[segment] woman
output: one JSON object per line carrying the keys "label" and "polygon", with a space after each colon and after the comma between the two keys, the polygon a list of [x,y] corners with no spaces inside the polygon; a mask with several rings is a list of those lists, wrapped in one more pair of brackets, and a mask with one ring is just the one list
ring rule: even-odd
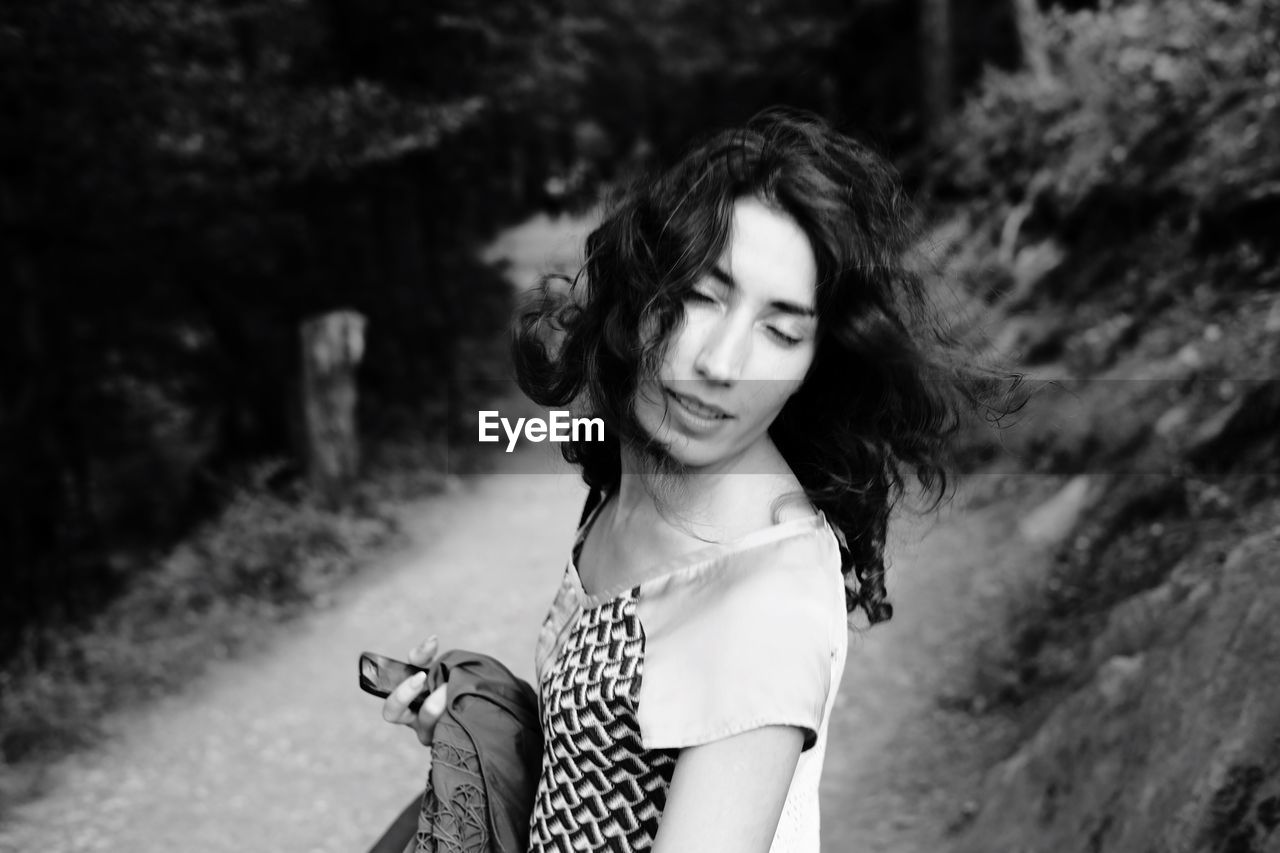
{"label": "woman", "polygon": [[[519,317],[514,349],[520,385],[538,403],[604,418],[606,441],[565,445],[598,501],[579,532],[567,570],[539,636],[536,657],[545,753],[529,838],[531,850],[818,851],[818,790],[828,723],[845,661],[848,615],[859,609],[872,624],[891,617],[884,586],[886,525],[909,471],[939,499],[945,487],[944,449],[977,385],[957,380],[982,377],[956,365],[917,275],[902,264],[909,240],[906,203],[894,172],[880,157],[815,118],[773,110],[694,149],[665,174],[637,186],[588,238],[586,266],[566,294],[544,287],[541,300]],[[433,694],[416,715],[407,708],[422,686],[409,680],[386,700],[385,717],[412,726],[426,744],[445,697]],[[436,652],[430,642],[411,656],[423,664]]]}

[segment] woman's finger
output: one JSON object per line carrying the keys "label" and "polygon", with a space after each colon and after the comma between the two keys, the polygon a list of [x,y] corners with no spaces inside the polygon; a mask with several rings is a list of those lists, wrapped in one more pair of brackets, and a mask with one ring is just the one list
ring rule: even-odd
{"label": "woman's finger", "polygon": [[435,726],[443,714],[447,703],[447,684],[442,684],[426,698],[418,712],[415,723],[413,727],[421,743],[429,746],[433,740]]}
{"label": "woman's finger", "polygon": [[426,672],[419,672],[400,683],[387,697],[383,706],[383,719],[389,722],[413,725],[416,720],[416,714],[408,706],[420,695],[424,687],[426,679]]}
{"label": "woman's finger", "polygon": [[410,663],[419,666],[429,666],[437,655],[439,647],[438,639],[434,634],[409,652],[408,658]]}

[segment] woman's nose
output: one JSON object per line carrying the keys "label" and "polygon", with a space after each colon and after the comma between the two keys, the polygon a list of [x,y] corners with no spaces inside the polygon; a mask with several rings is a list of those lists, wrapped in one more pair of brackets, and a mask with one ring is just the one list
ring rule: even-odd
{"label": "woman's nose", "polygon": [[700,378],[719,383],[731,382],[740,378],[750,348],[750,329],[741,327],[732,316],[725,316],[708,328],[695,357],[694,368]]}

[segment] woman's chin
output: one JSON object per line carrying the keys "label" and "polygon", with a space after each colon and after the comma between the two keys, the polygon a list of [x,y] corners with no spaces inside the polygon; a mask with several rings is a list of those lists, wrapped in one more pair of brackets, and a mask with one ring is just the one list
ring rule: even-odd
{"label": "woman's chin", "polygon": [[725,446],[720,442],[700,441],[670,430],[663,430],[650,446],[648,455],[660,461],[660,465],[669,472],[688,475],[721,473],[734,465],[733,461],[743,454]]}

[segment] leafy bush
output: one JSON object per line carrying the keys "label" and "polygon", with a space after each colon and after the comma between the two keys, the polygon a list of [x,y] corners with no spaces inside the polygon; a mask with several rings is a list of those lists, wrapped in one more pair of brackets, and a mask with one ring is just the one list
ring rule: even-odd
{"label": "leafy bush", "polygon": [[[1033,391],[1018,426],[996,444],[983,434],[964,448],[975,461],[1019,472],[1088,474],[1099,491],[1049,554],[1050,562],[1033,582],[1008,591],[1008,610],[976,656],[971,708],[1056,700],[1114,652],[1103,635],[1118,624],[1140,649],[1146,635],[1125,621],[1173,588],[1171,577],[1216,562],[1248,529],[1237,518],[1273,518],[1280,479],[1274,471],[1276,394],[1267,372],[1280,346],[1264,312],[1280,308],[1274,293],[1280,274],[1280,7],[1273,0],[1129,0],[1079,12],[1053,11],[1043,21],[1050,73],[989,71],[979,91],[954,117],[948,142],[931,167],[937,196],[959,203],[933,237],[949,249],[944,275],[994,305],[1001,336],[992,348],[1036,364],[1053,363],[1042,375],[1066,377],[1061,383],[1030,382]],[[1246,393],[1225,377],[1268,377]]]}
{"label": "leafy bush", "polygon": [[964,193],[991,196],[1013,202],[1043,196],[1068,215],[1096,196],[1186,199],[1200,206],[1229,189],[1245,190],[1280,178],[1280,12],[1271,0],[1243,0],[1232,4],[1207,0],[1138,0],[1074,12],[1056,10],[1044,19],[1053,73],[1042,80],[1027,72],[989,71],[978,94],[956,116],[949,138],[955,140],[937,162],[936,180]]}
{"label": "leafy bush", "polygon": [[[333,584],[366,562],[371,552],[395,533],[395,518],[386,508],[387,501],[403,499],[406,485],[389,481],[364,484],[356,502],[359,511],[329,511],[304,495],[289,501],[264,486],[279,466],[263,465],[233,494],[222,512],[161,560],[154,570],[136,576],[127,591],[85,625],[49,624],[27,626],[14,655],[0,672],[0,765],[15,764],[96,740],[104,713],[176,688],[200,673],[206,661],[228,656],[268,636],[264,628],[312,606]],[[15,775],[0,774],[0,792],[14,787]]]}

